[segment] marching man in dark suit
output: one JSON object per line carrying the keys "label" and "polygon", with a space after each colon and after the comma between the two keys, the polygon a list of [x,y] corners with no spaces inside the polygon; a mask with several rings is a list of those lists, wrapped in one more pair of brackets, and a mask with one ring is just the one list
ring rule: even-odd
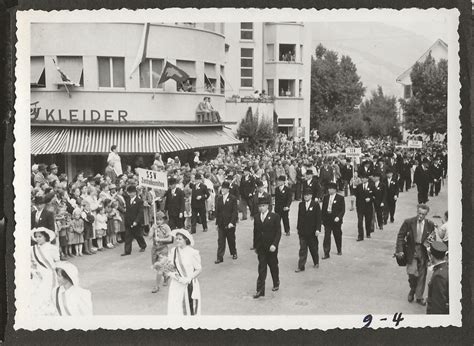
{"label": "marching man in dark suit", "polygon": [[225,251],[225,245],[226,239],[228,244],[230,253],[233,259],[237,259],[236,243],[235,238],[236,225],[238,220],[237,201],[236,197],[229,193],[230,185],[227,181],[222,182],[221,190],[222,194],[218,196],[216,206],[216,222],[218,229],[218,244],[216,264],[223,262],[223,258]]}
{"label": "marching man in dark suit", "polygon": [[418,203],[422,204],[428,202],[428,196],[429,186],[431,181],[431,177],[428,168],[429,162],[426,158],[422,160],[422,164],[418,166],[415,170],[414,175],[414,183],[416,184],[418,192]]}
{"label": "marching man in dark suit", "polygon": [[286,237],[290,235],[289,212],[292,200],[290,188],[287,186],[285,186],[286,176],[282,175],[278,177],[277,183],[277,187],[275,190],[275,212],[279,215],[283,222]]}
{"label": "marching man in dark suit", "polygon": [[374,201],[373,203],[375,211],[376,221],[379,230],[383,230],[383,212],[385,208],[385,205],[387,197],[387,193],[385,184],[381,180],[381,173],[375,171],[373,174],[374,184],[373,182],[374,191],[373,189],[374,195]]}
{"label": "marching man in dark suit", "polygon": [[31,229],[36,228],[44,227],[54,232],[55,232],[55,218],[53,212],[49,211],[50,210],[45,209],[46,202],[44,196],[35,196],[34,201],[36,211],[32,211],[31,216]]}
{"label": "marching man in dark suit", "polygon": [[121,256],[131,255],[133,238],[134,240],[135,238],[140,248],[139,252],[144,252],[146,247],[147,246],[142,234],[142,229],[144,218],[143,202],[137,194],[136,188],[133,184],[126,188],[127,194],[125,197],[126,209],[124,218],[125,232],[124,252]]}
{"label": "marching man in dark suit", "polygon": [[386,206],[384,209],[384,225],[386,225],[390,214],[390,222],[392,223],[394,222],[394,218],[396,207],[396,203],[399,196],[399,182],[394,179],[394,175],[392,170],[388,169],[386,175],[385,185],[387,188],[387,193]]}
{"label": "marching man in dark suit", "polygon": [[312,192],[313,199],[317,202],[319,202],[320,198],[322,198],[323,192],[323,190],[319,182],[318,178],[314,177],[313,172],[310,168],[306,172],[306,179],[303,184],[303,190],[307,189],[307,188],[311,189],[313,193]]}
{"label": "marching man in dark suit", "polygon": [[168,182],[169,187],[165,194],[165,204],[164,208],[168,215],[168,224],[171,230],[179,228],[183,228],[184,224],[184,212],[185,208],[184,197],[184,193],[181,189],[176,187],[177,182],[175,178],[170,178]]}
{"label": "marching man in dark suit", "polygon": [[328,183],[328,194],[323,198],[322,209],[322,220],[325,231],[323,244],[324,254],[323,260],[330,257],[331,241],[331,233],[333,233],[338,255],[342,255],[342,225],[345,212],[345,201],[343,196],[337,194],[337,187],[335,183]]}
{"label": "marching man in dark suit", "polygon": [[255,191],[255,181],[254,177],[250,175],[250,170],[248,167],[244,167],[243,171],[243,175],[240,182],[240,192],[241,202],[242,220],[247,220],[247,205],[251,213],[252,209],[252,197]]}
{"label": "marching man in dark suit", "polygon": [[361,177],[362,183],[357,186],[355,190],[356,202],[356,206],[358,221],[358,236],[357,241],[360,241],[364,240],[364,219],[365,221],[365,230],[367,238],[371,238],[370,232],[372,232],[373,202],[374,197],[373,192],[373,183],[369,183],[368,176],[363,174]]}
{"label": "marching man in dark suit", "polygon": [[259,208],[259,215],[254,218],[254,227],[253,246],[258,257],[258,269],[257,290],[255,295],[253,296],[255,299],[265,295],[265,282],[267,274],[267,265],[270,269],[273,282],[272,291],[278,291],[280,286],[278,260],[278,247],[281,236],[281,222],[278,214],[268,211],[270,200],[263,198],[258,200]]}
{"label": "marching man in dark suit", "polygon": [[442,242],[434,241],[431,245],[429,254],[433,268],[433,273],[430,281],[428,285],[427,314],[449,314],[449,271],[448,264],[446,261],[446,252],[449,248]]}
{"label": "marching man in dark suit", "polygon": [[207,233],[207,224],[206,207],[205,202],[210,195],[206,186],[202,181],[202,177],[200,173],[196,173],[195,178],[196,182],[192,186],[191,209],[192,207],[191,226],[191,232],[192,234],[196,233],[197,218],[200,217],[201,223],[203,226],[203,231]]}
{"label": "marching man in dark suit", "polygon": [[[268,198],[268,200],[271,200],[271,196],[266,190],[262,181],[260,180],[256,180],[257,190],[253,197],[252,204],[252,208],[251,217],[254,218],[256,214],[257,215],[259,214],[258,203],[258,199],[261,198]],[[270,204],[269,209],[270,212],[272,209]]]}
{"label": "marching man in dark suit", "polygon": [[313,262],[314,267],[319,268],[319,262],[318,247],[319,245],[317,236],[320,232],[321,226],[321,212],[319,204],[312,199],[312,189],[306,189],[303,195],[304,200],[299,203],[297,226],[300,244],[298,267],[294,272],[300,272],[305,270],[305,266],[307,259],[308,249],[309,249]]}
{"label": "marching man in dark suit", "polygon": [[405,220],[400,229],[397,237],[396,250],[395,254],[398,258],[405,257],[407,263],[406,267],[410,289],[408,296],[408,301],[412,302],[416,296],[416,302],[421,305],[427,305],[423,298],[427,271],[428,259],[426,244],[428,237],[434,230],[434,225],[432,221],[426,219],[429,209],[428,205],[422,204],[417,205],[417,216]]}
{"label": "marching man in dark suit", "polygon": [[433,163],[430,167],[429,169],[431,181],[429,195],[434,196],[432,195],[438,196],[439,192],[440,192],[443,175],[443,169],[441,165],[440,158],[436,157]]}

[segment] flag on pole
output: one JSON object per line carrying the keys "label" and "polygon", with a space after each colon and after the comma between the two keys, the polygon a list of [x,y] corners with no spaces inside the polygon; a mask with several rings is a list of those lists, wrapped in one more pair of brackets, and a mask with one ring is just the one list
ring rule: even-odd
{"label": "flag on pole", "polygon": [[161,76],[157,84],[159,85],[160,84],[165,82],[170,79],[172,79],[179,83],[183,83],[190,78],[188,74],[183,70],[167,61],[165,65],[161,74]]}
{"label": "flag on pole", "polygon": [[129,77],[130,78],[135,71],[139,66],[145,60],[146,56],[147,47],[149,31],[149,23],[144,23],[144,27],[143,29],[141,41],[137,52],[137,55],[133,64],[132,67]]}
{"label": "flag on pole", "polygon": [[52,59],[58,72],[60,75],[62,82],[66,84],[76,86],[80,86],[80,85],[72,81],[60,68],[57,64],[54,58]]}

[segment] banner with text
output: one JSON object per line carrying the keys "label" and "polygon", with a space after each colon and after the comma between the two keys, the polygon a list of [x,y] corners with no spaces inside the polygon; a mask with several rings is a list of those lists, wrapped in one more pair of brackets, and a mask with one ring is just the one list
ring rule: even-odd
{"label": "banner with text", "polygon": [[421,149],[422,147],[422,141],[412,140],[408,140],[408,148],[416,148]]}
{"label": "banner with text", "polygon": [[346,157],[352,157],[357,158],[361,156],[362,155],[361,148],[351,147],[347,147],[346,150],[345,155],[346,153]]}
{"label": "banner with text", "polygon": [[142,169],[138,169],[139,185],[141,186],[148,187],[161,190],[168,190],[168,180],[166,172],[161,172],[150,170]]}

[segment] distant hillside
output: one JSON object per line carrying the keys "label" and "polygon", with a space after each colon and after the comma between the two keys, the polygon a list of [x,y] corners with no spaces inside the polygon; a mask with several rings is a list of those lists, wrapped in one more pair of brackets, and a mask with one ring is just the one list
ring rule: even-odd
{"label": "distant hillside", "polygon": [[367,89],[366,97],[370,95],[371,91],[376,89],[380,84],[386,94],[401,97],[401,86],[395,81],[398,76],[412,65],[432,44],[428,39],[411,31],[405,30],[380,23],[370,22],[341,22],[339,23],[312,23],[312,47],[313,51],[319,43],[341,55],[349,55],[355,64],[364,85]]}

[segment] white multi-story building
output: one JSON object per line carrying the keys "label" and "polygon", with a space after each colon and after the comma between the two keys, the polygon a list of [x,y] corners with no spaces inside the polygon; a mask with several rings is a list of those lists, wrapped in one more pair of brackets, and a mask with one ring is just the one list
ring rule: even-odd
{"label": "white multi-story building", "polygon": [[[74,172],[87,167],[105,167],[106,155],[113,144],[117,145],[123,161],[132,164],[138,154],[144,155],[158,152],[172,154],[189,150],[211,148],[239,143],[232,134],[250,106],[259,115],[272,117],[277,114],[279,130],[291,136],[308,136],[309,130],[310,59],[309,48],[310,39],[302,23],[284,23],[36,23],[31,26],[31,147],[33,159],[38,162],[54,162],[67,172]],[[187,72],[190,77],[190,86],[186,93],[174,79],[158,84],[165,62],[170,62]],[[197,107],[204,97],[211,97],[211,104],[220,114],[222,122],[200,122],[196,114]],[[267,98],[247,98],[258,91],[266,90]],[[70,81],[65,83],[60,74],[65,74]]]}

